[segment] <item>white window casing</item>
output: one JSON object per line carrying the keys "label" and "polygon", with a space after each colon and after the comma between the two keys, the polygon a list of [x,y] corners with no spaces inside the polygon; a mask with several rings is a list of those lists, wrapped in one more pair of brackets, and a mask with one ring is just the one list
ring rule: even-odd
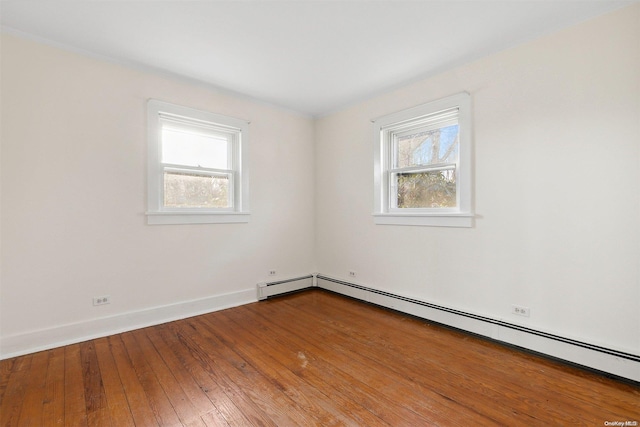
{"label": "white window casing", "polygon": [[[236,223],[249,221],[249,178],[247,156],[249,140],[249,125],[247,121],[151,99],[147,105],[148,135],[147,224],[193,224],[216,223]],[[225,183],[226,197],[222,196],[221,206],[190,206],[176,205],[169,202],[165,193],[165,180],[172,176],[184,176],[212,181],[217,180]],[[216,155],[213,144],[204,145],[206,152],[190,152],[188,146],[169,142],[167,133],[189,133],[207,138],[218,145],[218,150],[221,154]]]}
{"label": "white window casing", "polygon": [[[374,211],[373,216],[375,224],[388,225],[440,226],[451,227],[472,227],[474,216],[472,210],[472,189],[471,102],[469,93],[461,93],[381,117],[372,121],[374,125]],[[398,189],[395,177],[402,175],[424,174],[445,173],[455,181],[455,201],[444,207],[398,207]],[[457,156],[442,162],[419,162],[415,164],[402,165],[396,158],[398,154],[398,142],[401,138],[420,133],[458,124]]]}

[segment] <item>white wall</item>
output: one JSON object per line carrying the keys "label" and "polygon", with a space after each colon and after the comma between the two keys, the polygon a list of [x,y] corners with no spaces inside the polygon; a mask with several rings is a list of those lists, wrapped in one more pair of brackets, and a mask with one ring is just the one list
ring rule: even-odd
{"label": "white wall", "polygon": [[[266,280],[267,270],[276,269],[280,279],[316,272],[350,281],[348,270],[356,271],[359,284],[631,353],[640,353],[640,4],[614,13],[426,79],[315,121],[305,117],[211,88],[94,59],[8,35],[2,35],[1,92],[1,198],[0,352],[2,357],[255,299],[255,283]],[[371,119],[465,90],[473,95],[476,227],[469,229],[373,225],[373,140]],[[145,104],[148,97],[251,120],[251,223],[245,224],[147,226],[145,219],[146,143]],[[511,315],[511,304],[531,307],[530,319]],[[111,305],[92,307],[91,297],[106,294],[112,297]]]}
{"label": "white wall", "polygon": [[[256,284],[267,279],[268,270],[277,269],[277,278],[295,277],[314,271],[313,121],[307,117],[184,81],[132,69],[8,35],[2,35],[2,219],[1,332],[4,355],[134,326],[203,310],[255,300]],[[146,103],[149,97],[252,121],[250,128],[251,222],[246,224],[146,226]],[[203,301],[182,308],[153,312],[156,308],[192,300]],[[111,295],[111,305],[92,307],[92,296]]]}
{"label": "white wall", "polygon": [[[423,80],[320,119],[316,123],[317,271],[348,281],[348,270],[356,271],[359,284],[630,353],[640,354],[640,229],[640,5],[636,5]],[[373,132],[371,119],[463,91],[471,93],[474,119],[475,228],[467,229],[373,225]],[[510,314],[512,303],[531,308],[530,319]]]}

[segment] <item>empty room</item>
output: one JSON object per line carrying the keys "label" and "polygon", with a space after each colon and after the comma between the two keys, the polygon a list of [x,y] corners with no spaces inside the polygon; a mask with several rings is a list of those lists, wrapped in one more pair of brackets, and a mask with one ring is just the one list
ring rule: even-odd
{"label": "empty room", "polygon": [[640,1],[535,0],[469,1],[170,1],[0,1],[0,426],[363,426],[536,425],[637,426],[640,421]]}

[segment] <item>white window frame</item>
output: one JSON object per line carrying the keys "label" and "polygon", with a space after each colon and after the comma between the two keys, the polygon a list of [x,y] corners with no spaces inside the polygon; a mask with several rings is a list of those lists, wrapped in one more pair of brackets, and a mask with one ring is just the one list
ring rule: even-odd
{"label": "white window frame", "polygon": [[[249,178],[247,166],[247,156],[249,140],[249,121],[243,120],[152,99],[147,102],[148,150],[147,205],[147,223],[151,225],[164,224],[201,224],[224,223],[245,223],[249,221]],[[189,127],[205,127],[218,134],[225,135],[231,146],[229,150],[231,169],[220,170],[164,164],[162,160],[162,123],[166,118]],[[230,177],[230,208],[177,208],[164,206],[164,194],[163,175],[166,170],[188,172],[209,175],[225,175]]]}
{"label": "white window frame", "polygon": [[[374,125],[374,203],[375,203],[373,216],[375,224],[388,225],[440,226],[449,227],[472,227],[474,216],[472,210],[471,100],[469,94],[464,92],[381,117],[372,121]],[[433,118],[457,110],[457,117],[459,128],[459,154],[458,163],[393,169],[393,153],[392,146],[396,138],[410,132],[425,129]],[[440,168],[456,168],[456,192],[457,202],[455,208],[397,208],[391,195],[393,194],[391,174],[401,172],[418,172],[437,169]]]}

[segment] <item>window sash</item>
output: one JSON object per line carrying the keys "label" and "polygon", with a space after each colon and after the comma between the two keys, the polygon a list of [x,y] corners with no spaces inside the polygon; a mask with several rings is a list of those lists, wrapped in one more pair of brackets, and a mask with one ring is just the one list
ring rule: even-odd
{"label": "window sash", "polygon": [[172,173],[183,174],[194,176],[209,177],[222,177],[228,179],[227,200],[227,207],[176,207],[167,206],[166,199],[167,195],[163,187],[162,195],[161,210],[174,212],[189,211],[195,212],[208,211],[234,211],[234,197],[236,177],[235,171],[231,170],[226,170],[199,168],[193,168],[170,165],[162,168],[161,176],[163,181],[166,172]]}
{"label": "window sash", "polygon": [[[460,204],[459,178],[458,174],[459,170],[457,163],[440,164],[425,166],[389,169],[386,174],[386,180],[389,185],[388,199],[389,212],[411,212],[415,213],[424,212],[453,212],[457,211]],[[455,176],[456,188],[456,204],[452,207],[423,207],[417,208],[397,207],[398,195],[398,186],[394,177],[399,174],[415,174],[435,172],[441,171],[453,171]]]}
{"label": "window sash", "polygon": [[[196,123],[189,123],[185,120],[177,125],[173,121],[169,122],[161,121],[160,138],[160,163],[166,165],[172,164],[168,162],[164,162],[163,155],[165,142],[163,139],[162,134],[164,130],[175,130],[187,133],[192,133],[196,135],[200,135],[217,139],[222,139],[226,141],[226,150],[227,156],[225,165],[233,167],[234,163],[234,148],[236,144],[237,134],[222,132],[207,127],[203,127]],[[183,163],[176,164],[179,165],[190,168],[196,166]]]}
{"label": "window sash", "polygon": [[[380,132],[386,154],[383,173],[387,196],[386,211],[391,212],[412,212],[417,213],[422,212],[426,213],[435,212],[454,212],[459,210],[460,204],[460,189],[461,185],[459,174],[459,155],[455,162],[447,163],[418,165],[400,168],[392,166],[397,164],[398,148],[398,139],[405,136],[438,129],[453,125],[459,125],[458,112],[460,108],[456,107],[450,109],[434,113],[396,124],[389,125],[385,130]],[[396,173],[408,173],[437,172],[443,170],[454,170],[456,175],[456,207],[416,208],[397,207],[398,188],[393,177]],[[403,130],[398,133],[398,129]],[[460,144],[458,140],[458,149]]]}
{"label": "window sash", "polygon": [[[221,177],[227,177],[229,184],[227,195],[227,207],[175,207],[167,206],[164,184],[161,191],[161,202],[159,207],[160,211],[178,212],[187,211],[213,211],[217,212],[234,211],[236,204],[236,190],[235,186],[237,149],[236,148],[240,130],[194,119],[159,112],[161,129],[159,145],[161,154],[163,150],[162,131],[167,128],[226,140],[227,146],[227,156],[226,163],[232,169],[210,168],[185,164],[168,163],[160,160],[160,167],[158,173],[161,182],[164,182],[165,172],[183,173],[196,176]],[[236,131],[235,134],[229,131]]]}

